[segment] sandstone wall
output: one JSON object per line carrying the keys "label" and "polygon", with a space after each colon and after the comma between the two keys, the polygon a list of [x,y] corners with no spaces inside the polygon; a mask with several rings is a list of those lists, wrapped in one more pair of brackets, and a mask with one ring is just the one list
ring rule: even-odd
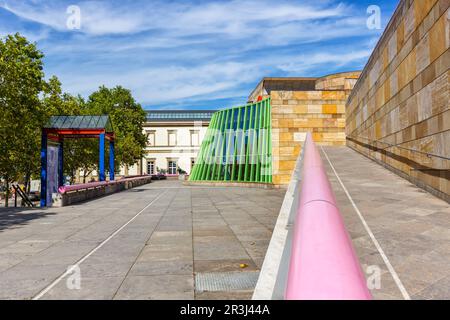
{"label": "sandstone wall", "polygon": [[278,185],[285,185],[289,183],[292,173],[301,150],[301,145],[305,139],[307,131],[312,132],[313,139],[319,145],[345,145],[346,141],[345,132],[345,105],[350,92],[360,73],[355,72],[327,76],[316,81],[316,91],[271,91],[272,121],[272,146],[273,168],[273,184]]}
{"label": "sandstone wall", "polygon": [[450,157],[450,114],[449,105],[450,51],[449,10],[450,0],[402,0],[348,100],[346,111],[346,124],[347,144],[351,147],[438,196],[450,201],[450,161],[446,159]]}

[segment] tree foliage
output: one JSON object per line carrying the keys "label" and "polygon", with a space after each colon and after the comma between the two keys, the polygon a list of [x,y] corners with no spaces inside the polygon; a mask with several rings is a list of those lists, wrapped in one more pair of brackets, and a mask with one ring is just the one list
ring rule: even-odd
{"label": "tree foliage", "polygon": [[47,115],[44,111],[39,99],[39,95],[44,88],[43,55],[34,45],[18,34],[14,34],[0,40],[0,109],[0,175],[5,181],[7,185],[7,194],[9,190],[9,183],[16,180],[22,174],[29,176],[37,169],[33,164],[39,161],[39,130]]}
{"label": "tree foliage", "polygon": [[146,137],[143,133],[143,124],[146,119],[146,114],[141,105],[136,102],[129,90],[119,86],[111,89],[101,86],[99,90],[91,94],[87,102],[87,108],[91,114],[100,115],[108,114],[112,121],[116,138],[115,150],[116,160],[115,166],[117,169],[119,165],[132,165],[142,158],[144,153],[144,149],[146,145]]}
{"label": "tree foliage", "polygon": [[[44,55],[35,45],[19,34],[15,34],[0,38],[0,179],[7,183],[6,188],[9,192],[9,184],[14,181],[28,182],[31,177],[39,174],[40,164],[41,129],[52,115],[110,115],[116,135],[116,159],[115,168],[124,165],[132,165],[142,158],[146,142],[146,138],[142,131],[142,126],[145,121],[145,113],[142,108],[135,100],[130,91],[120,86],[110,89],[103,86],[91,95],[86,102],[81,96],[73,96],[63,92],[60,81],[55,75],[46,82],[43,70],[43,59]],[[67,139],[64,143],[64,158],[65,174],[71,176],[73,182],[77,169],[82,169],[86,175],[97,169],[98,159],[98,141],[94,139]]]}

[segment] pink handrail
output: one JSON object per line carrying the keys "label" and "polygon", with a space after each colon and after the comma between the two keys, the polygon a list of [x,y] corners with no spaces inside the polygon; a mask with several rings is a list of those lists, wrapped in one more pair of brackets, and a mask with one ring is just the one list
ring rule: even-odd
{"label": "pink handrail", "polygon": [[302,181],[299,204],[295,222],[293,239],[285,298],[289,300],[370,300],[372,297],[367,287],[366,281],[359,262],[346,229],[319,153],[313,141],[310,133],[308,132],[304,147],[304,159]]}

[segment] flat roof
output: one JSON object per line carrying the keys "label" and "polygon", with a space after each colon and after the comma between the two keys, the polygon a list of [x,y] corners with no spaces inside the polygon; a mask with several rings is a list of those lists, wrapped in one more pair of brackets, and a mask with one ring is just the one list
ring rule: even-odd
{"label": "flat roof", "polygon": [[183,121],[210,121],[214,113],[219,110],[147,110],[147,121],[154,122]]}
{"label": "flat roof", "polygon": [[105,129],[106,132],[113,132],[112,124],[109,115],[94,116],[96,115],[74,116],[65,116],[52,116],[44,127],[44,129]]}

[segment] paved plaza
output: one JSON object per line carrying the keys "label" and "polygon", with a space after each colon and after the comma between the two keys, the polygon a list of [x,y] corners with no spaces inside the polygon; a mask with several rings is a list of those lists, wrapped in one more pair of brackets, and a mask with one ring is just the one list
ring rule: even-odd
{"label": "paved plaza", "polygon": [[[64,208],[38,209],[0,209],[0,299],[250,299],[266,252],[284,195],[285,190],[229,187],[187,186],[176,180],[154,181],[153,183],[92,201]],[[450,205],[425,192],[370,160],[346,147],[323,147],[322,156],[348,230],[364,270],[371,266],[377,266],[381,272],[381,288],[372,290],[375,299],[401,299],[408,297],[415,299],[450,299]],[[78,270],[81,277],[80,290],[76,285]],[[74,268],[67,273],[67,268],[74,265],[80,269]]]}
{"label": "paved plaza", "polygon": [[[284,190],[271,190],[240,188],[187,187],[174,180],[163,180],[86,203],[64,208],[17,210],[0,210],[0,299],[200,299],[250,299],[261,266],[265,255],[284,195]],[[72,272],[62,278],[68,267],[79,263],[81,285],[79,290],[73,289]],[[227,283],[236,284],[231,292]]]}

